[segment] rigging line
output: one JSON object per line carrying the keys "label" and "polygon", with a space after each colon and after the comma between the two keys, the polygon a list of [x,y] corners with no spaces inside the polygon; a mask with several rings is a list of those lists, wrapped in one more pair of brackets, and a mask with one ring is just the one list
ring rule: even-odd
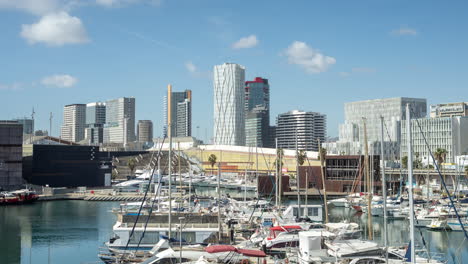
{"label": "rigging line", "polygon": [[[468,238],[468,234],[460,217],[456,208],[453,200],[452,197],[449,192],[444,179],[440,171],[439,164],[437,164],[433,154],[427,141],[426,137],[423,132],[418,119],[413,119],[415,120],[418,127],[426,145],[428,149],[428,151],[431,157],[441,181],[442,184],[444,188],[448,195],[451,204],[454,209],[454,211],[460,224],[466,238]],[[413,113],[413,111],[410,107],[410,111],[412,111]],[[408,145],[411,142],[407,142]]]}
{"label": "rigging line", "polygon": [[[143,207],[144,202],[146,199],[150,184],[148,184],[144,195],[143,200],[139,208],[139,210],[136,219],[134,223],[128,240],[127,241],[124,252],[120,257],[119,260],[124,256],[129,244],[131,239],[134,234],[135,229],[139,218]],[[156,167],[156,165],[153,169],[152,174],[150,177],[150,181],[151,183],[154,174],[154,170]],[[163,144],[161,144],[159,152],[160,154]],[[163,142],[164,144],[164,140],[163,138]]]}
{"label": "rigging line", "polygon": [[[319,188],[315,188],[318,190],[319,196],[323,205],[324,201],[324,200],[322,196],[321,192]],[[308,163],[308,164],[311,168],[311,165],[308,157],[306,154],[306,159]],[[308,183],[306,183],[307,185],[308,187]]]}

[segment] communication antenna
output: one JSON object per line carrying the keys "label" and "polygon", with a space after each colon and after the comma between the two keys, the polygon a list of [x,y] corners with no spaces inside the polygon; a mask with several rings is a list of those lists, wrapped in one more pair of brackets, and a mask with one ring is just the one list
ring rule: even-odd
{"label": "communication antenna", "polygon": [[52,112],[50,112],[49,123],[49,135],[51,138],[52,134],[52,124],[53,116]]}

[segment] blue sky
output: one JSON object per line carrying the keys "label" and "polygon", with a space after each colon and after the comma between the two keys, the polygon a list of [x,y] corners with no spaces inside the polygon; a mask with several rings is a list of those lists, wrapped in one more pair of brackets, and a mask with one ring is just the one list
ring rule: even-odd
{"label": "blue sky", "polygon": [[193,89],[193,134],[205,139],[205,130],[210,138],[212,132],[213,106],[212,68],[216,63],[235,62],[245,66],[248,81],[259,75],[270,80],[272,121],[277,114],[295,109],[327,113],[329,136],[336,136],[338,124],[343,121],[343,103],[358,100],[403,96],[427,98],[429,104],[446,102],[467,101],[468,41],[468,1],[310,1],[128,0],[0,0],[0,120],[30,115],[33,106],[36,112],[36,129],[49,129],[49,111],[54,113],[53,135],[58,135],[63,105],[106,100],[124,96],[135,96],[137,105],[136,119],[151,119],[155,124],[155,137],[162,133],[162,100],[168,83],[173,84],[174,90]]}

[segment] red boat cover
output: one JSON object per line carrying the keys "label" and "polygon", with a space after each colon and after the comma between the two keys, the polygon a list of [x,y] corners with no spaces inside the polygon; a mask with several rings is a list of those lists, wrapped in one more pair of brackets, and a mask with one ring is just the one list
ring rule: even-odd
{"label": "red boat cover", "polygon": [[237,252],[245,256],[252,257],[266,257],[266,253],[260,250],[244,249],[238,249]]}
{"label": "red boat cover", "polygon": [[238,250],[234,247],[230,245],[212,245],[214,246],[209,246],[205,248],[205,251],[209,253],[229,252],[230,251],[236,251]]}
{"label": "red boat cover", "polygon": [[270,228],[271,231],[286,231],[292,229],[302,229],[302,227],[297,225],[287,225],[285,226],[275,226]]}

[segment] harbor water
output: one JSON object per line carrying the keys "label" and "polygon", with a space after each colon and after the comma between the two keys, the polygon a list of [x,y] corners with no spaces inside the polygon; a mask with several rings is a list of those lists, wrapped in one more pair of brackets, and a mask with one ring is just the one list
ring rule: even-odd
{"label": "harbor water", "polygon": [[[109,211],[119,205],[115,202],[70,201],[61,201],[39,202],[28,205],[0,207],[0,264],[7,264],[34,264],[65,263],[69,264],[78,263],[101,263],[97,256],[99,249],[110,237],[112,233],[112,227],[116,220],[114,215]],[[463,232],[437,231],[420,230],[431,252],[444,255],[449,263],[468,263],[463,261],[468,259],[468,242],[464,240]],[[391,246],[406,245],[409,240],[409,229],[407,220],[388,220],[388,227],[389,241]],[[367,235],[369,231],[366,227],[367,219],[366,215],[356,213],[352,210],[343,208],[330,208],[330,221],[336,221],[349,220],[360,224],[364,230],[363,234]],[[373,233],[375,241],[383,242],[383,217],[374,217]],[[415,237],[420,241],[416,244],[421,245],[421,237],[418,230]],[[315,200],[310,203],[318,203],[321,201]]]}

